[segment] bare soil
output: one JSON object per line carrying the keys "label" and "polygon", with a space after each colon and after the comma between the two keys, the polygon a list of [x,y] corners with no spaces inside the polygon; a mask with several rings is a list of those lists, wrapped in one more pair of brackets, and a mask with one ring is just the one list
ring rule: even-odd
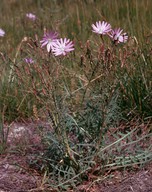
{"label": "bare soil", "polygon": [[[0,156],[0,192],[43,192],[41,191],[47,192],[51,192],[55,191],[47,186],[45,182],[46,176],[42,173],[40,174],[37,169],[31,168],[29,164],[29,160],[34,153],[35,155],[37,151],[42,152],[43,148],[41,142],[41,138],[39,135],[37,128],[38,125],[46,127],[46,129],[50,129],[49,124],[42,122],[25,122],[23,123],[13,123],[10,128],[8,139],[7,148],[4,154]],[[96,178],[96,179],[85,182],[79,186],[74,191],[77,192],[152,192],[152,161],[142,167],[142,168],[136,167],[138,168],[128,171],[120,171],[116,170],[112,172],[113,176],[111,179],[107,177]],[[68,191],[72,191],[74,190],[70,190]]]}

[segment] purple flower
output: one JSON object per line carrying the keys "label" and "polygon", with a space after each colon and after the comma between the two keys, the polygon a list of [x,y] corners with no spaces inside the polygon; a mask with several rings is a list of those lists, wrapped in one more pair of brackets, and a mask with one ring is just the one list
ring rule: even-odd
{"label": "purple flower", "polygon": [[94,24],[92,24],[92,28],[93,30],[92,29],[93,32],[101,35],[105,35],[111,31],[111,25],[104,21],[101,23],[101,21],[97,22],[96,21],[96,25]]}
{"label": "purple flower", "polygon": [[36,20],[36,15],[35,15],[31,13],[27,13],[26,16],[28,18],[34,21]]}
{"label": "purple flower", "polygon": [[119,28],[117,29],[112,30],[110,34],[109,35],[114,43],[116,44],[121,43],[126,43],[128,39],[128,37],[127,33],[121,33],[124,31]]}
{"label": "purple flower", "polygon": [[52,48],[52,46],[56,41],[58,37],[58,33],[56,32],[50,31],[52,32],[46,33],[45,33],[41,41],[40,40],[41,46],[42,47],[47,46],[47,51],[50,52]]}
{"label": "purple flower", "polygon": [[57,42],[53,43],[52,48],[52,52],[55,56],[64,55],[64,56],[69,52],[73,51],[74,49],[74,43],[68,39],[66,38],[62,39],[62,38],[59,39],[55,41]]}
{"label": "purple flower", "polygon": [[29,64],[35,63],[33,62],[35,61],[31,58],[24,58],[24,61]]}
{"label": "purple flower", "polygon": [[0,37],[3,37],[5,35],[5,31],[2,29],[0,29]]}

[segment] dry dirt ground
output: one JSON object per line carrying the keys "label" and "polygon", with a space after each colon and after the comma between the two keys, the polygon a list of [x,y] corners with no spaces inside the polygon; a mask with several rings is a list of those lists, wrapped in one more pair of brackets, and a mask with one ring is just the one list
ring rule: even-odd
{"label": "dry dirt ground", "polygon": [[[37,130],[37,123],[47,128],[48,130],[49,126],[47,123],[38,122],[36,123],[30,122],[25,123],[14,123],[11,125],[8,140],[8,145],[7,143],[8,148],[4,154],[0,156],[0,192],[49,192],[53,192],[53,190],[48,188],[45,184],[45,175],[40,173],[33,168],[30,168],[29,163],[29,159],[31,155],[38,151],[42,151],[41,140]],[[152,162],[139,169],[133,170],[129,172],[114,171],[113,173],[114,177],[111,179],[98,179],[94,183],[90,181],[85,182],[76,189],[75,192],[152,192]]]}

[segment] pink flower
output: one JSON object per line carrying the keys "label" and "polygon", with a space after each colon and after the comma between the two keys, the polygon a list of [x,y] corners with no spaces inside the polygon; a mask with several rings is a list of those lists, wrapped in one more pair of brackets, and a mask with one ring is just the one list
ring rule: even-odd
{"label": "pink flower", "polygon": [[25,58],[24,61],[29,64],[35,63],[34,62],[32,58],[31,58]]}
{"label": "pink flower", "polygon": [[2,29],[0,29],[0,35],[2,38],[5,34],[5,31]]}
{"label": "pink flower", "polygon": [[121,43],[126,43],[128,39],[128,37],[127,33],[121,33],[124,31],[119,28],[117,29],[112,30],[110,34],[109,35],[114,43],[116,44]]}
{"label": "pink flower", "polygon": [[93,31],[92,29],[93,32],[101,35],[105,35],[111,31],[111,25],[104,21],[101,23],[101,21],[97,22],[96,21],[96,25],[94,24],[92,24],[92,25]]}
{"label": "pink flower", "polygon": [[40,40],[41,46],[42,47],[47,46],[47,51],[50,52],[52,48],[52,46],[56,41],[58,37],[58,33],[56,32],[52,32],[54,31],[47,33],[44,34],[44,35],[41,41]]}
{"label": "pink flower", "polygon": [[28,18],[34,21],[36,20],[36,15],[35,15],[31,13],[27,13],[26,16]]}
{"label": "pink flower", "polygon": [[73,51],[74,49],[74,43],[68,39],[66,38],[62,39],[62,38],[59,39],[55,41],[57,42],[53,43],[52,48],[52,52],[55,56],[64,55],[64,56],[69,52]]}

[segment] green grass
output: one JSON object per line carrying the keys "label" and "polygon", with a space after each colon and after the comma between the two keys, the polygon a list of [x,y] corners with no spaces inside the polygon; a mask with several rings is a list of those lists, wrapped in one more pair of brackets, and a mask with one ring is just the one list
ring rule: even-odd
{"label": "green grass", "polygon": [[[99,162],[104,165],[99,167],[99,174],[111,169],[130,166],[134,164],[142,164],[151,160],[151,146],[147,147],[145,152],[141,145],[149,139],[151,134],[148,128],[144,136],[138,133],[138,126],[141,122],[146,124],[151,123],[152,111],[152,83],[151,78],[152,74],[151,39],[152,37],[151,32],[152,14],[151,16],[152,0],[137,0],[133,1],[129,0],[124,1],[120,0],[86,1],[33,0],[19,1],[15,0],[9,1],[2,0],[0,10],[0,27],[6,31],[6,36],[0,39],[1,44],[0,47],[0,114],[3,119],[3,123],[26,118],[34,116],[35,118],[42,117],[42,110],[53,124],[54,131],[45,135],[43,132],[43,140],[46,150],[43,156],[41,156],[44,170],[54,179],[54,187],[64,188],[72,185],[74,187],[82,181],[89,171],[97,168]],[[48,54],[45,48],[42,49],[39,42],[42,38],[45,29],[58,31],[61,37],[65,37],[69,38],[75,42],[75,51],[64,58],[58,58]],[[126,44],[115,46],[114,47],[106,36],[104,47],[99,36],[91,32],[91,24],[101,20],[105,20],[111,24],[113,28],[119,27],[129,34],[129,40]],[[35,23],[29,20],[24,16],[28,12],[35,13],[38,18]],[[23,61],[25,57],[30,57],[34,59],[34,64],[27,64]],[[134,147],[134,153],[130,153],[129,147]],[[4,136],[4,131],[1,127],[1,136]],[[122,130],[121,127],[124,122],[126,127]]]}

